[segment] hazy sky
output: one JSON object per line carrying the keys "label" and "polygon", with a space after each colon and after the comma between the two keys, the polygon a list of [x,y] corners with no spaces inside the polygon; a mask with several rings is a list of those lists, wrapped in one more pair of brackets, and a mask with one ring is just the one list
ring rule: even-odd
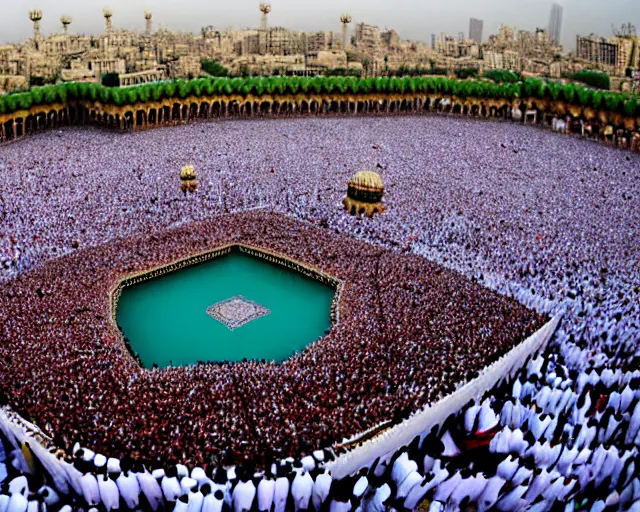
{"label": "hazy sky", "polygon": [[[548,26],[551,0],[271,0],[272,10],[269,23],[297,30],[340,30],[339,15],[343,12],[351,13],[354,22],[362,21],[383,27],[395,28],[403,39],[429,41],[431,33],[468,33],[469,17],[484,19],[484,40],[490,34],[496,32],[500,22],[528,30]],[[4,5],[0,19],[0,43],[15,42],[31,35],[32,26],[28,16],[28,9],[39,8],[44,12],[40,30],[45,34],[62,30],[59,19],[64,13],[73,17],[70,32],[99,34],[104,26],[101,10],[107,5],[113,10],[113,27],[144,30],[143,12],[147,7],[153,11],[154,27],[163,26],[177,30],[198,31],[203,26],[244,28],[258,26],[260,21],[259,0],[3,0]],[[560,0],[563,10],[562,42],[568,50],[575,46],[575,35],[594,33],[609,37],[612,33],[611,24],[634,23],[640,30],[640,0]]]}

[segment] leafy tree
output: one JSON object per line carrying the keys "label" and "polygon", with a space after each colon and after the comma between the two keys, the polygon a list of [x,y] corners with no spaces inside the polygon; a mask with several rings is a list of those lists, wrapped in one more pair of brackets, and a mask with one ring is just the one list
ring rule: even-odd
{"label": "leafy tree", "polygon": [[103,73],[101,77],[101,82],[104,87],[120,87],[120,81],[119,74],[115,72]]}
{"label": "leafy tree", "polygon": [[454,71],[455,76],[459,79],[463,80],[469,78],[474,78],[478,77],[479,73],[479,68],[475,67],[470,68],[456,68]]}
{"label": "leafy tree", "polygon": [[570,74],[568,77],[576,81],[581,82],[599,89],[610,90],[610,79],[609,75],[603,72],[588,70],[583,70],[576,73]]}
{"label": "leafy tree", "polygon": [[221,64],[214,60],[203,59],[201,62],[201,67],[204,72],[211,76],[216,77],[226,77],[230,75],[228,69],[221,65]]}
{"label": "leafy tree", "polygon": [[501,69],[495,69],[484,72],[482,76],[497,83],[515,83],[523,81],[522,76],[519,72]]}

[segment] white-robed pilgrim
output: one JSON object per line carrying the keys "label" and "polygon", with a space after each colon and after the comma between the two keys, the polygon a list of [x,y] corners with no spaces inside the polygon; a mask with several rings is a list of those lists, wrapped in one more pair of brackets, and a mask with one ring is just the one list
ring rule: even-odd
{"label": "white-robed pilgrim", "polygon": [[276,479],[275,485],[274,500],[274,512],[285,512],[285,510],[290,484],[288,479],[284,476],[281,476]]}
{"label": "white-robed pilgrim", "polygon": [[145,469],[144,471],[136,474],[140,489],[146,498],[152,511],[154,512],[161,509],[164,505],[163,498],[163,493],[160,485],[156,479]]}
{"label": "white-robed pilgrim", "polygon": [[208,485],[206,484],[202,491],[205,495],[202,506],[202,512],[221,512],[223,507],[224,501],[224,494],[221,490],[217,489],[213,492],[209,492],[210,489],[206,487]]}
{"label": "white-robed pilgrim", "polygon": [[312,493],[314,483],[310,474],[306,471],[302,471],[296,475],[291,485],[291,492],[294,502],[294,506],[295,512],[308,509]]}
{"label": "white-robed pilgrim", "polygon": [[312,501],[315,511],[319,512],[323,503],[326,501],[330,491],[332,480],[331,475],[326,470],[317,475],[313,486],[312,495]]}
{"label": "white-robed pilgrim", "polygon": [[130,510],[135,510],[139,504],[140,486],[138,480],[133,472],[127,471],[118,476],[116,480],[116,484],[121,495],[125,503]]}
{"label": "white-robed pilgrim", "polygon": [[120,504],[120,497],[118,488],[116,482],[106,474],[98,476],[98,484],[102,503],[107,511],[118,509]]}
{"label": "white-robed pilgrim", "polygon": [[253,481],[247,478],[246,480],[240,480],[235,487],[232,494],[233,512],[247,512],[252,509],[252,504],[256,494],[256,489]]}
{"label": "white-robed pilgrim", "polygon": [[275,480],[272,478],[262,478],[258,484],[257,490],[258,510],[260,512],[266,512],[270,511],[274,500],[275,488]]}
{"label": "white-robed pilgrim", "polygon": [[80,486],[82,490],[82,495],[89,506],[95,506],[99,505],[100,501],[100,492],[98,482],[95,476],[90,473],[86,473],[81,477],[80,482]]}

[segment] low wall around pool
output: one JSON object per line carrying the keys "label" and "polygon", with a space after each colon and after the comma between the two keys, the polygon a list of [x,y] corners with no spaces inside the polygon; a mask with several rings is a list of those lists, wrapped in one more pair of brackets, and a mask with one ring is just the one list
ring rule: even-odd
{"label": "low wall around pool", "polygon": [[[345,282],[312,266],[300,262],[281,254],[265,249],[249,245],[236,243],[221,246],[214,249],[199,253],[177,261],[125,276],[118,281],[109,294],[110,308],[110,322],[115,331],[122,337],[122,334],[116,320],[118,304],[121,294],[124,288],[146,281],[158,278],[181,269],[207,262],[227,255],[234,251],[241,252],[253,257],[262,259],[270,263],[281,266],[315,280],[336,290],[331,303],[330,315],[331,327],[338,325],[340,321],[341,300]],[[127,349],[132,357],[142,366],[141,362],[127,343]]]}

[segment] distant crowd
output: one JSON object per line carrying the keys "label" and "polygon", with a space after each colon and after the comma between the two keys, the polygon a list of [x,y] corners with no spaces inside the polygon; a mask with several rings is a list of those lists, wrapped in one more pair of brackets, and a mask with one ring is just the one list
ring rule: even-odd
{"label": "distant crowd", "polygon": [[[131,251],[113,259],[113,266],[135,270],[146,259],[169,257],[168,253],[149,254],[134,235],[183,224],[183,251],[198,243],[209,243],[215,233],[189,231],[191,221],[230,211],[266,207],[351,237],[427,258],[544,313],[563,313],[563,322],[545,356],[529,363],[516,380],[465,408],[448,424],[346,483],[335,483],[328,505],[332,510],[410,508],[425,497],[433,510],[550,510],[562,504],[577,510],[638,510],[640,499],[639,292],[640,161],[635,155],[517,125],[436,118],[343,119],[225,122],[168,129],[128,136],[72,130],[46,134],[2,148],[0,166],[3,268],[10,285],[2,292],[3,338],[2,356],[9,370],[0,377],[11,402],[30,411],[44,428],[75,424],[58,442],[69,451],[76,440],[95,453],[105,446],[118,455],[152,455],[147,466],[157,470],[153,455],[162,454],[164,467],[156,482],[175,478],[172,460],[242,469],[232,479],[226,501],[237,511],[259,506],[261,478],[242,480],[268,466],[269,457],[253,462],[245,438],[282,448],[273,459],[312,457],[321,444],[361,430],[381,418],[400,418],[451,389],[495,356],[492,347],[508,327],[523,333],[523,318],[540,323],[521,309],[511,326],[501,322],[519,307],[422,259],[383,253],[362,257],[360,244],[339,237],[340,251],[326,230],[312,241],[300,234],[296,245],[280,221],[262,234],[248,222],[226,236],[269,239],[273,249],[292,255],[306,244],[313,249],[303,256],[334,275],[359,280],[359,289],[345,293],[346,325],[362,335],[351,346],[357,369],[342,354],[327,350],[331,343],[350,343],[330,336],[280,366],[262,363],[188,367],[145,373],[121,352],[115,336],[98,344],[109,311],[101,295],[92,293],[106,284],[102,264],[116,245]],[[349,177],[359,169],[377,169],[386,184],[387,213],[370,221],[348,216],[339,206]],[[143,431],[160,409],[168,418],[138,444],[127,445],[110,421],[138,401],[136,393],[145,391],[156,398],[144,401],[128,428]],[[161,499],[186,507],[212,492],[187,480],[184,488]],[[179,190],[177,174],[184,162],[196,165],[199,192],[186,198]],[[65,268],[64,261],[43,264],[52,257],[118,239],[119,243],[91,249],[85,261]],[[201,417],[233,407],[234,414],[221,416],[208,437],[195,434]],[[54,356],[37,345],[36,329],[47,338],[73,339]],[[293,413],[301,419],[274,431],[267,421]],[[428,345],[430,350],[442,346],[441,361],[424,361],[416,356]],[[439,310],[468,303],[454,319],[437,317]],[[504,316],[499,321],[476,297],[488,297]],[[466,325],[483,341],[461,343]],[[299,472],[291,461],[284,471],[291,485]],[[32,280],[38,274],[56,286],[38,288]],[[316,372],[313,367],[325,363],[338,371]],[[157,247],[170,247],[163,235],[156,235]],[[75,300],[65,305],[57,305],[55,295]],[[198,452],[216,455],[213,460],[197,460]],[[78,396],[96,396],[78,408]],[[313,403],[342,408],[317,411]],[[47,399],[69,406],[46,408]],[[60,396],[52,397],[47,389],[64,389]],[[57,306],[74,314],[60,318]],[[15,308],[17,304],[38,304],[37,308]],[[443,363],[453,370],[434,373]],[[204,408],[193,407],[206,394]],[[152,439],[172,440],[156,447]],[[391,331],[397,344],[385,343]],[[294,381],[284,377],[302,371]],[[320,473],[310,473],[315,486]]]}

